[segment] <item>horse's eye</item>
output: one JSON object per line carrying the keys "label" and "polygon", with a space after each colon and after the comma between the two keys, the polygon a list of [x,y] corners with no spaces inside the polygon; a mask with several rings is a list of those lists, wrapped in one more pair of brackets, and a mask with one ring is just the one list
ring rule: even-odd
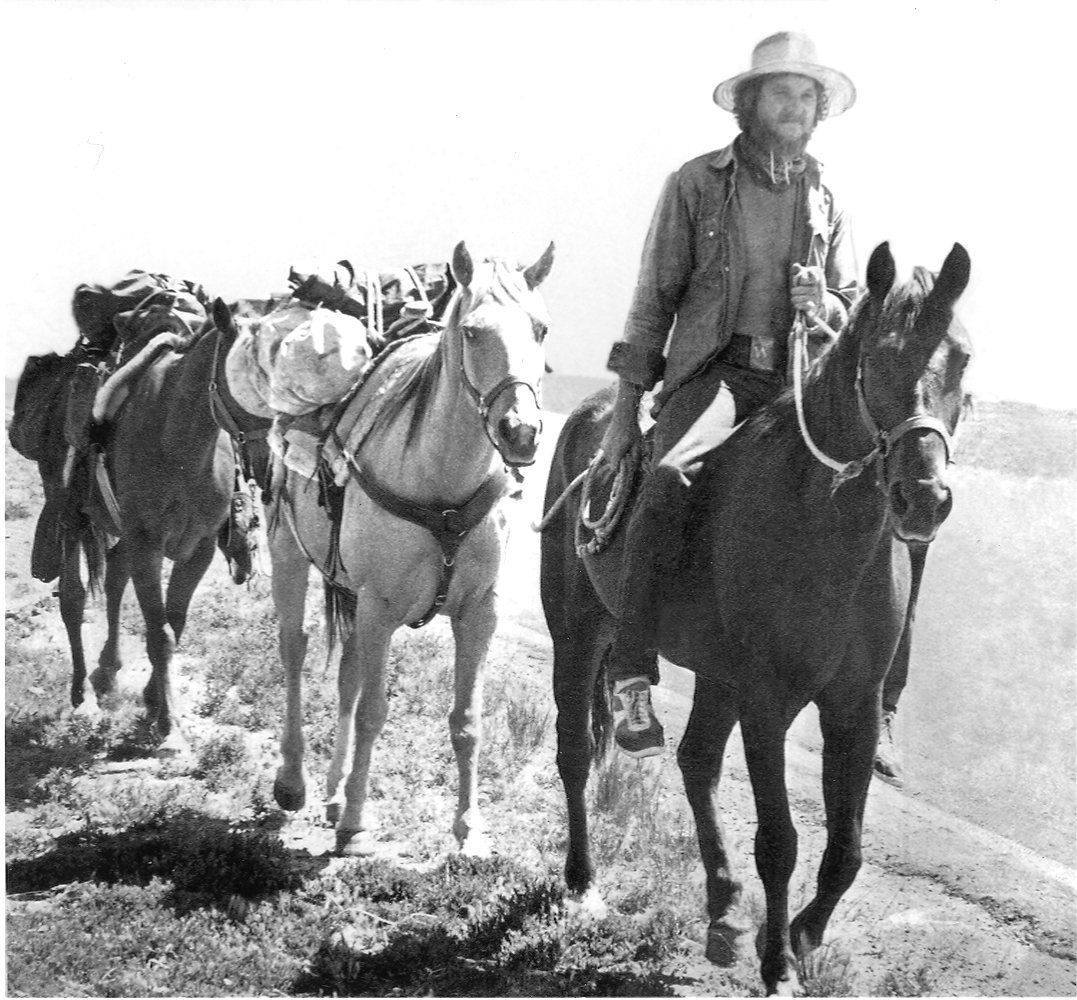
{"label": "horse's eye", "polygon": [[468,339],[474,339],[477,333],[477,328],[473,325],[465,324],[461,325],[461,331],[464,337]]}

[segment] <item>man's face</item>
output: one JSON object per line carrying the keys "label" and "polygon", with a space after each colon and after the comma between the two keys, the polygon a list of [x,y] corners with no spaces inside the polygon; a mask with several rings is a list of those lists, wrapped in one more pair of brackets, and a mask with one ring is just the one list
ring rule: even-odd
{"label": "man's face", "polygon": [[768,140],[767,144],[780,151],[791,153],[799,152],[810,137],[816,122],[818,94],[815,82],[807,77],[795,74],[776,74],[763,78],[756,106],[755,121]]}

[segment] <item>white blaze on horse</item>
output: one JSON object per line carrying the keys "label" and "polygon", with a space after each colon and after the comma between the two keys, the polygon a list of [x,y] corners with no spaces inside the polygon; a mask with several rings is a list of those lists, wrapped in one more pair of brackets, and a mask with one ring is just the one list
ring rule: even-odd
{"label": "white blaze on horse", "polygon": [[498,259],[475,262],[462,242],[455,250],[451,269],[459,286],[443,331],[393,344],[361,383],[348,409],[357,417],[331,435],[333,464],[313,477],[279,464],[269,518],[274,600],[279,619],[280,653],[286,676],[287,704],[274,796],[283,809],[300,809],[306,800],[301,719],[301,673],[307,646],[303,623],[309,564],[319,567],[335,600],[327,602],[330,634],[342,633],[337,737],[327,782],[327,818],[337,826],[337,850],[353,855],[369,850],[371,841],[364,812],[372,747],[387,717],[386,668],[391,637],[400,626],[426,623],[436,612],[450,617],[455,643],[454,703],[448,720],[459,773],[459,795],[453,831],[463,852],[482,853],[489,849],[478,807],[477,778],[482,703],[482,670],[497,623],[497,582],[507,529],[499,504],[509,482],[503,467],[533,463],[542,426],[538,392],[545,365],[543,344],[549,320],[537,289],[553,265],[553,245],[531,267],[518,268]]}

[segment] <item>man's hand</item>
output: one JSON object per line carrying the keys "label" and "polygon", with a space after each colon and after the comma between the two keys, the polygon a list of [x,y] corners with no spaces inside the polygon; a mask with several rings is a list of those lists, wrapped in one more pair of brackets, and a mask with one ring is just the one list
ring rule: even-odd
{"label": "man's hand", "polygon": [[633,450],[641,446],[642,438],[638,418],[639,403],[642,397],[642,388],[622,379],[619,384],[618,391],[610,422],[600,446],[604,457],[604,462],[612,474],[616,472],[622,459]]}
{"label": "man's hand", "polygon": [[795,263],[792,265],[791,288],[791,299],[794,310],[804,313],[809,319],[813,318],[823,305],[826,288],[825,279],[822,268],[817,266],[808,267]]}

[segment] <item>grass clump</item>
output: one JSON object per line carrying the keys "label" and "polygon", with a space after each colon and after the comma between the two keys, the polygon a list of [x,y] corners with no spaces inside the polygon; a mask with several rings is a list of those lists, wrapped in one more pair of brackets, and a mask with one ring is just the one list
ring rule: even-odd
{"label": "grass clump", "polygon": [[296,990],[324,995],[586,996],[591,995],[673,995],[673,977],[654,973],[650,963],[678,960],[684,949],[684,926],[668,913],[655,913],[641,920],[619,915],[593,924],[576,922],[565,915],[561,882],[555,875],[537,875],[506,859],[469,860],[456,856],[431,871],[403,871],[382,863],[365,864],[341,877],[351,919],[333,931],[323,943]]}
{"label": "grass clump", "polygon": [[9,905],[7,948],[9,994],[15,996],[169,996],[278,995],[286,993],[325,929],[314,914],[282,924],[269,903],[253,909],[242,924],[218,910],[180,912],[168,906],[173,891],[166,882],[153,878],[145,886],[89,884],[70,887],[47,905]]}

